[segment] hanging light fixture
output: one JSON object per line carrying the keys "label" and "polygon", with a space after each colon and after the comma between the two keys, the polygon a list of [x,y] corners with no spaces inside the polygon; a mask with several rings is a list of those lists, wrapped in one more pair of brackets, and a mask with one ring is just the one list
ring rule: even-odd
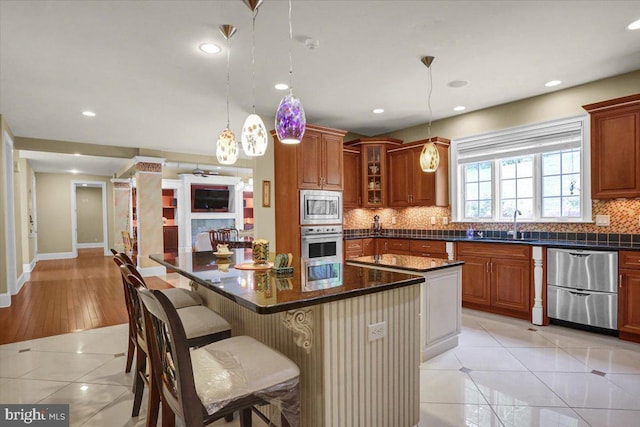
{"label": "hanging light fixture", "polygon": [[242,0],[253,12],[252,27],[252,74],[253,90],[252,94],[253,100],[253,113],[248,116],[243,125],[241,136],[241,140],[244,153],[248,156],[259,156],[264,155],[268,144],[266,128],[261,118],[255,112],[255,20],[258,12],[258,8],[263,0]]}
{"label": "hanging light fixture", "polygon": [[237,30],[233,25],[224,24],[219,27],[222,34],[228,42],[227,53],[227,71],[226,94],[227,120],[226,128],[222,131],[217,140],[216,155],[218,162],[226,165],[233,164],[237,161],[238,155],[238,146],[234,132],[230,129],[229,108],[230,54],[231,41],[230,40]]}
{"label": "hanging light fixture", "polygon": [[276,112],[275,123],[276,132],[279,140],[285,144],[296,144],[300,143],[305,132],[306,120],[304,109],[299,98],[293,94],[293,72],[292,49],[293,42],[292,19],[292,0],[289,0],[289,34],[290,38],[289,53],[290,66],[289,75],[289,94],[282,99]]}
{"label": "hanging light fixture", "polygon": [[429,111],[428,134],[427,142],[422,149],[420,156],[420,165],[423,172],[435,172],[439,165],[439,154],[436,146],[431,140],[431,133],[432,111],[431,106],[432,84],[431,65],[435,58],[432,56],[426,56],[421,59],[421,62],[429,69],[429,80],[428,99],[427,97]]}

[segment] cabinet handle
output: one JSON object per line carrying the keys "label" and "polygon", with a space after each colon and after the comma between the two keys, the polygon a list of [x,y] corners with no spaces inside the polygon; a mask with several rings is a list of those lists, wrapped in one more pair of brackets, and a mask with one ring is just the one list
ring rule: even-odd
{"label": "cabinet handle", "polygon": [[619,288],[622,289],[623,287],[623,277],[621,273],[619,276]]}
{"label": "cabinet handle", "polygon": [[358,202],[357,202],[359,206],[362,204],[361,197],[362,196],[358,196]]}
{"label": "cabinet handle", "polygon": [[490,272],[493,273],[493,262],[491,262],[490,264],[491,268],[490,266]]}
{"label": "cabinet handle", "polygon": [[485,266],[486,268],[486,273],[489,273],[489,262],[486,262]]}

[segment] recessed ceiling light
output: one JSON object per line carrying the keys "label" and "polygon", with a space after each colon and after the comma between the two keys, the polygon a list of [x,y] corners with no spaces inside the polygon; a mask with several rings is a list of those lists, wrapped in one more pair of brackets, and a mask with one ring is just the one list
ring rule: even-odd
{"label": "recessed ceiling light", "polygon": [[640,19],[630,23],[627,27],[627,29],[631,30],[635,30],[640,29]]}
{"label": "recessed ceiling light", "polygon": [[462,111],[466,109],[466,107],[464,106],[457,106],[452,109],[455,111]]}
{"label": "recessed ceiling light", "polygon": [[289,88],[288,84],[284,83],[279,83],[274,85],[275,89],[280,90],[285,90],[289,89]]}
{"label": "recessed ceiling light", "polygon": [[384,113],[385,110],[381,108],[376,108],[371,111],[375,114],[380,114]]}
{"label": "recessed ceiling light", "polygon": [[82,114],[83,116],[90,117],[95,117],[96,115],[97,114],[91,111],[83,111]]}
{"label": "recessed ceiling light", "polygon": [[545,83],[546,88],[547,87],[552,87],[560,85],[562,82],[559,80],[552,80]]}
{"label": "recessed ceiling light", "polygon": [[84,391],[88,390],[89,387],[86,385],[82,385],[80,388],[80,390]]}
{"label": "recessed ceiling light", "polygon": [[465,86],[469,84],[469,81],[463,80],[455,80],[451,81],[447,84],[449,87],[456,88],[460,88]]}
{"label": "recessed ceiling light", "polygon": [[218,46],[214,44],[210,43],[201,43],[199,47],[201,51],[202,51],[209,54],[215,54],[221,52],[221,48]]}
{"label": "recessed ceiling light", "polygon": [[73,174],[78,174],[79,172],[78,170],[74,169],[68,171]]}

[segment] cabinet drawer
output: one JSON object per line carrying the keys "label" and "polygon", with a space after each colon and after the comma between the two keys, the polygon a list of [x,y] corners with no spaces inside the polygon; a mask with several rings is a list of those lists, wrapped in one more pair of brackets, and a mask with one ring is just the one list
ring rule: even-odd
{"label": "cabinet drawer", "polygon": [[351,259],[358,258],[362,256],[362,252],[358,251],[346,251],[345,254],[345,259]]}
{"label": "cabinet drawer", "polygon": [[362,239],[357,239],[353,240],[345,240],[344,242],[345,250],[348,251],[356,250],[358,251],[362,251],[363,245]]}
{"label": "cabinet drawer", "polygon": [[410,243],[410,251],[418,253],[446,253],[446,241],[422,240],[412,240]]}
{"label": "cabinet drawer", "polygon": [[459,242],[457,245],[457,256],[469,255],[478,256],[520,259],[530,259],[531,248],[527,245],[508,243],[481,243]]}
{"label": "cabinet drawer", "polygon": [[621,268],[636,269],[640,269],[640,251],[619,251],[619,267]]}
{"label": "cabinet drawer", "polygon": [[387,242],[387,250],[390,251],[410,251],[411,249],[410,241],[408,240],[396,239],[388,239]]}
{"label": "cabinet drawer", "polygon": [[444,252],[421,252],[411,251],[411,255],[416,256],[426,257],[442,259],[448,259],[448,253]]}

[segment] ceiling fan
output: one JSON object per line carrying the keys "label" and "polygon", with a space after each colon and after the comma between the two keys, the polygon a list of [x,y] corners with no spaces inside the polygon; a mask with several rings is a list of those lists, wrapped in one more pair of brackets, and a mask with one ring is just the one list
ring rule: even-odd
{"label": "ceiling fan", "polygon": [[219,175],[219,172],[213,171],[208,171],[201,169],[196,163],[196,168],[193,169],[191,173],[195,176],[207,177],[211,176],[215,176]]}

